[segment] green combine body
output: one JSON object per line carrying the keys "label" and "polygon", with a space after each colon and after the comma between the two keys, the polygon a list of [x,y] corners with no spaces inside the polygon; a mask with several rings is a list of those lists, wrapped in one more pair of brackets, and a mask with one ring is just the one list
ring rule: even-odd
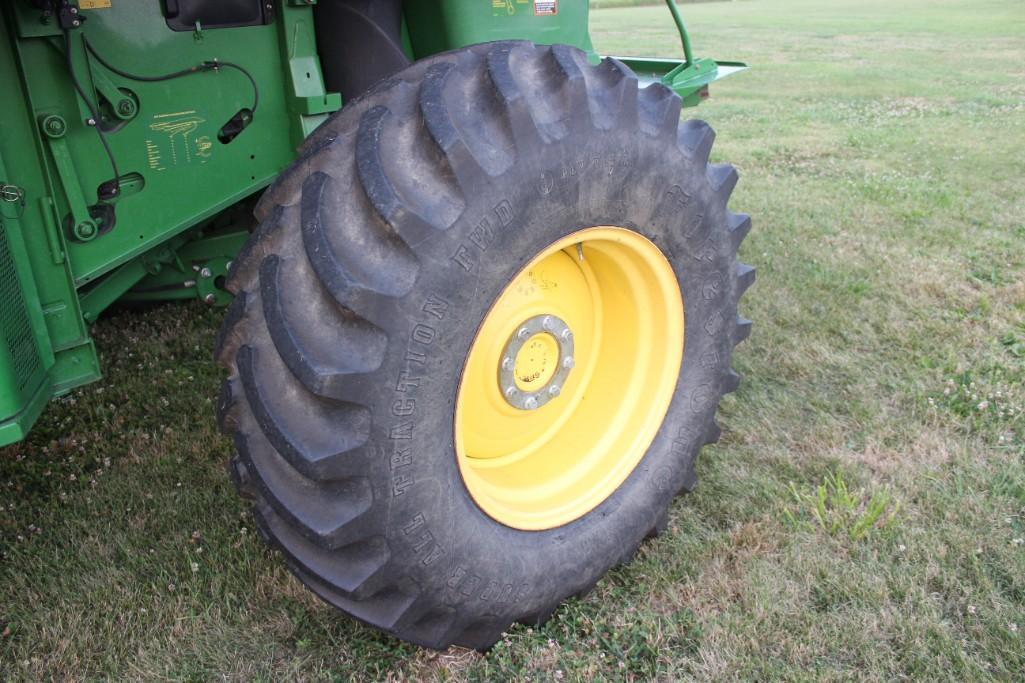
{"label": "green combine body", "polygon": [[[248,25],[185,25],[176,1],[82,0],[77,3],[16,0],[0,11],[0,74],[6,94],[0,109],[0,322],[0,446],[23,439],[49,399],[100,377],[102,372],[88,326],[115,301],[196,298],[221,306],[231,299],[222,286],[228,264],[250,234],[250,208],[257,194],[293,161],[304,138],[343,104],[340,94],[326,89],[315,31],[314,0],[276,0],[225,22]],[[596,58],[587,32],[586,0],[567,0],[557,3],[438,0],[405,4],[401,47],[410,60],[473,43],[509,39],[574,45]],[[662,80],[682,96],[686,105],[696,105],[709,82],[743,65],[693,58],[680,24],[688,59],[624,59],[642,78]],[[241,113],[252,121],[232,137],[224,132]]]}
{"label": "green combine body", "polygon": [[[52,3],[17,0],[0,11],[0,74],[7,92],[0,110],[0,311],[0,446],[24,438],[49,399],[99,378],[101,371],[88,325],[117,300],[148,300],[198,297],[212,305],[226,305],[232,296],[221,287],[229,264],[250,233],[249,210],[258,193],[294,160],[301,141],[343,104],[340,94],[326,89],[315,31],[314,0],[276,0],[261,8],[257,2],[249,26],[204,27],[199,20],[187,31],[174,24],[169,9],[178,2],[103,0]],[[543,7],[557,3],[444,0],[405,4],[402,47],[410,60],[479,42],[513,39],[574,45],[596,58],[587,31],[587,3],[581,0],[559,2],[556,13],[546,14]],[[622,59],[643,78],[663,80],[694,107],[710,82],[744,66],[691,59]],[[251,122],[229,139],[223,129],[249,107]],[[118,194],[104,197],[104,185],[115,181],[112,158],[117,169]],[[199,67],[196,71],[175,78],[149,79]]]}

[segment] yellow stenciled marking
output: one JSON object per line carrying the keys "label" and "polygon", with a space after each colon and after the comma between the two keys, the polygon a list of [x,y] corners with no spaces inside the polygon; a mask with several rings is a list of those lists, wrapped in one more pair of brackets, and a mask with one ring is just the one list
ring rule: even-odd
{"label": "yellow stenciled marking", "polygon": [[197,155],[205,158],[211,155],[213,144],[209,136],[204,135],[196,139],[195,143],[196,145]]}
{"label": "yellow stenciled marking", "polygon": [[[184,164],[190,163],[192,159],[192,142],[189,138],[206,119],[194,114],[194,110],[175,114],[162,114],[153,116],[154,120],[148,127],[155,132],[164,133],[168,136],[168,141],[172,166],[178,165],[179,161]],[[211,146],[202,146],[197,144],[197,152],[202,156],[209,156]],[[179,159],[179,145],[183,153],[183,158]],[[177,142],[179,137],[182,143]]]}
{"label": "yellow stenciled marking", "polygon": [[156,114],[152,117],[155,119],[160,119],[187,115],[196,113],[196,110],[185,110],[187,111],[168,113],[160,114]]}
{"label": "yellow stenciled marking", "polygon": [[148,139],[145,141],[148,164],[151,169],[159,171],[165,170],[165,167],[161,165],[162,156],[159,148],[154,141]]}
{"label": "yellow stenciled marking", "polygon": [[79,0],[79,7],[81,10],[102,9],[106,9],[111,7],[111,0]]}

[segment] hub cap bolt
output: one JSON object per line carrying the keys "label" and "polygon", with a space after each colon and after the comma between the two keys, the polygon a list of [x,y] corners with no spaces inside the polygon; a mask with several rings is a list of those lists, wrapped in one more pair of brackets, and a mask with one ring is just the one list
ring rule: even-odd
{"label": "hub cap bolt", "polygon": [[[556,314],[542,314],[530,317],[515,327],[498,359],[498,388],[509,405],[520,410],[536,410],[560,395],[568,375],[573,367],[574,342],[567,323]],[[525,367],[520,368],[521,361]]]}

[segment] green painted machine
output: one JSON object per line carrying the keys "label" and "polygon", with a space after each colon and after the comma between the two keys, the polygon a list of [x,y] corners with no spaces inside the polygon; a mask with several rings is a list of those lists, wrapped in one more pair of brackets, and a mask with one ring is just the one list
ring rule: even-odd
{"label": "green painted machine", "polygon": [[[231,299],[222,286],[229,262],[248,237],[251,207],[258,193],[295,159],[297,147],[330,113],[343,107],[341,94],[325,88],[324,67],[317,40],[315,0],[275,0],[264,2],[206,3],[106,0],[72,2],[15,0],[0,11],[0,74],[6,95],[0,108],[0,297],[0,446],[23,438],[49,399],[100,377],[102,372],[88,327],[114,301],[194,298],[219,306]],[[597,59],[588,37],[586,0],[539,3],[532,0],[407,2],[402,16],[401,49],[409,60],[479,42],[509,39],[576,45]],[[669,3],[683,39],[685,59],[623,59],[640,77],[667,83],[690,105],[697,105],[710,82],[744,66],[695,58],[674,5]]]}

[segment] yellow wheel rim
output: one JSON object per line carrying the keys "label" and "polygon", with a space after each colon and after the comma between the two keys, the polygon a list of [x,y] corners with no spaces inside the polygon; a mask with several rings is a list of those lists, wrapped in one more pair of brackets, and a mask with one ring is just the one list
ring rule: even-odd
{"label": "yellow wheel rim", "polygon": [[468,353],[457,397],[455,417],[455,447],[461,475],[474,501],[492,518],[515,529],[538,530],[560,526],[586,514],[613,493],[631,473],[649,447],[663,421],[672,398],[682,362],[684,334],[684,305],[676,276],[661,250],[643,236],[621,227],[600,226],[578,231],[547,247],[519,272],[488,312]]}

